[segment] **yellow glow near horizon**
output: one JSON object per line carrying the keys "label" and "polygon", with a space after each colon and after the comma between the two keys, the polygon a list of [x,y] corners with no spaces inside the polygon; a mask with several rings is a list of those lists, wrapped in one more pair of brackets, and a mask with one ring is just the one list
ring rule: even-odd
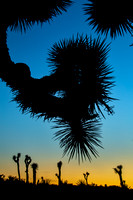
{"label": "yellow glow near horizon", "polygon": [[[62,178],[63,182],[67,180],[68,183],[76,185],[79,180],[84,180],[83,173],[89,172],[90,174],[88,178],[88,183],[91,184],[93,183],[99,185],[103,185],[103,187],[106,183],[108,186],[111,185],[115,185],[119,186],[120,184],[119,177],[118,175],[114,173],[113,167],[114,167],[118,166],[110,162],[101,162],[97,160],[94,163],[90,164],[89,162],[79,165],[76,163],[72,163],[63,162],[62,169]],[[39,178],[40,182],[41,180],[42,175],[44,179],[49,179],[51,180],[50,184],[57,184],[58,182],[55,173],[58,173],[57,163],[50,162],[48,163],[40,163],[43,165],[39,165],[39,168],[37,172],[37,181]],[[129,165],[125,163],[123,165],[123,180],[125,180],[127,185],[132,188],[133,188],[133,174],[132,169],[133,163],[132,161]],[[1,169],[1,174],[5,174],[6,178],[10,175],[18,177],[17,176],[17,167],[15,163],[5,163],[8,165],[4,166],[4,164]],[[25,168],[24,164],[20,166],[21,176],[22,179],[25,179]],[[29,167],[29,181],[32,182],[32,170],[30,166]],[[2,170],[3,166],[5,168]],[[120,164],[122,163],[117,163]]]}

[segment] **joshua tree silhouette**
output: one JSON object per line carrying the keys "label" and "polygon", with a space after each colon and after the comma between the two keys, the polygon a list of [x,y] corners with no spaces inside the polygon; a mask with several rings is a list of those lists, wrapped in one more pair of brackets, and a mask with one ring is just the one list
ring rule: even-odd
{"label": "joshua tree silhouette", "polygon": [[125,2],[123,1],[118,1],[112,0],[108,1],[104,0],[88,0],[89,3],[85,4],[84,11],[85,9],[85,14],[86,14],[88,18],[87,20],[89,23],[90,26],[91,24],[94,30],[95,28],[97,33],[98,32],[105,33],[107,35],[109,31],[111,36],[113,38],[114,38],[118,35],[123,35],[128,32],[131,34],[132,34],[133,26],[132,27],[133,20],[132,3],[130,0]]}
{"label": "joshua tree silhouette", "polygon": [[26,172],[25,170],[26,174],[26,183],[29,183],[29,174],[28,169],[30,164],[32,160],[30,156],[26,155],[25,156],[25,160],[24,160],[26,167]]}
{"label": "joshua tree silhouette", "polygon": [[124,186],[124,182],[122,176],[122,170],[123,166],[121,165],[120,165],[115,168],[113,168],[116,174],[117,173],[118,174],[120,179],[120,184],[122,188]]}
{"label": "joshua tree silhouette", "polygon": [[16,157],[14,154],[13,158],[14,162],[18,163],[17,164],[17,168],[19,181],[20,181],[20,169],[19,160],[21,156],[21,153],[18,153]]}
{"label": "joshua tree silhouette", "polygon": [[101,107],[104,107],[109,114],[113,114],[113,109],[108,103],[115,99],[110,97],[110,90],[114,84],[112,75],[112,70],[107,63],[107,56],[109,49],[109,45],[106,45],[105,40],[101,41],[100,38],[94,40],[90,37],[81,35],[77,35],[76,39],[73,37],[68,40],[65,39],[54,44],[52,48],[49,52],[49,65],[51,69],[51,77],[53,77],[54,83],[54,88],[53,95],[58,91],[59,96],[58,98],[61,103],[61,107],[58,107],[58,118],[56,122],[58,124],[57,128],[63,128],[55,134],[56,138],[60,140],[60,146],[64,148],[64,155],[67,154],[69,155],[69,160],[73,158],[77,154],[79,161],[82,157],[82,160],[87,158],[91,161],[90,151],[95,157],[98,155],[95,146],[100,146],[98,138],[99,137],[98,130],[99,124],[97,120],[101,114],[104,118],[103,112],[101,111]]}
{"label": "joshua tree silhouette", "polygon": [[86,185],[88,185],[88,176],[91,174],[87,172],[85,173],[83,173],[84,178],[86,182]]}
{"label": "joshua tree silhouette", "polygon": [[35,186],[36,182],[36,175],[38,167],[38,164],[37,163],[33,163],[32,162],[31,167],[33,170],[33,183]]}
{"label": "joshua tree silhouette", "polygon": [[96,151],[95,146],[101,147],[98,130],[99,124],[97,120],[101,114],[104,116],[101,110],[101,106],[105,108],[109,114],[113,114],[113,109],[108,103],[114,99],[110,97],[110,90],[113,85],[111,73],[112,73],[111,69],[106,62],[109,49],[109,45],[105,45],[105,41],[100,42],[100,38],[96,39],[80,36],[78,35],[76,39],[64,40],[54,44],[49,53],[48,61],[51,68],[51,74],[40,79],[35,79],[31,77],[31,73],[29,68],[26,64],[20,63],[15,64],[11,60],[6,42],[7,32],[6,34],[7,28],[14,30],[18,29],[26,31],[26,29],[31,27],[35,22],[40,23],[46,22],[58,14],[61,14],[73,2],[70,0],[51,0],[46,2],[44,9],[41,9],[40,5],[38,2],[39,7],[35,9],[38,11],[34,14],[29,7],[27,8],[22,5],[21,10],[26,12],[15,12],[17,7],[11,5],[10,19],[9,19],[4,12],[5,17],[1,16],[0,29],[0,49],[3,59],[2,63],[6,62],[6,64],[0,67],[0,78],[7,83],[7,85],[11,87],[14,95],[14,101],[16,101],[23,112],[28,112],[32,114],[32,116],[43,117],[46,119],[57,119],[57,127],[63,129],[55,134],[56,138],[60,140],[60,146],[64,148],[64,155],[69,154],[69,160],[73,158],[75,154],[79,158],[91,160],[90,152],[96,157],[98,156],[98,152]]}
{"label": "joshua tree silhouette", "polygon": [[59,171],[58,175],[56,172],[55,176],[56,175],[58,179],[58,185],[60,186],[62,184],[61,177],[61,168],[63,163],[61,162],[63,161],[59,161],[57,164],[57,166]]}

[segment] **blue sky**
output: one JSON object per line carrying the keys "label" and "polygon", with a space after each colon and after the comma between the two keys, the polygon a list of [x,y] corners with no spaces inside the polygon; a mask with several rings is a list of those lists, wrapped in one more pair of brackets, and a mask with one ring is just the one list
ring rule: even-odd
{"label": "blue sky", "polygon": [[[43,119],[30,118],[30,115],[22,115],[15,102],[11,102],[12,96],[10,90],[5,83],[0,82],[0,161],[0,173],[4,173],[6,176],[11,175],[17,175],[16,171],[16,167],[12,160],[12,155],[22,152],[21,163],[21,169],[23,177],[25,178],[24,167],[24,155],[28,154],[32,156],[33,161],[39,163],[38,177],[51,178],[56,184],[56,178],[54,175],[57,169],[56,164],[59,160],[63,161],[64,178],[71,182],[74,182],[79,179],[83,178],[82,173],[86,170],[93,174],[90,177],[90,181],[100,184],[108,183],[109,184],[119,184],[117,177],[113,172],[112,168],[121,163],[124,167],[124,177],[128,184],[133,187],[133,176],[131,173],[133,166],[133,113],[133,52],[133,47],[128,46],[133,43],[133,38],[127,34],[123,37],[119,37],[112,41],[108,35],[107,39],[107,43],[111,42],[108,62],[113,68],[116,85],[112,90],[112,96],[120,100],[113,102],[115,114],[113,116],[109,116],[104,112],[106,119],[102,119],[103,124],[101,129],[102,137],[102,141],[104,149],[98,149],[100,157],[97,159],[93,158],[92,163],[87,161],[78,165],[78,162],[74,160],[68,164],[67,157],[62,158],[62,151],[59,147],[58,141],[54,141],[53,136],[55,130],[51,129],[53,122],[43,122]],[[84,16],[82,3],[86,3],[86,0],[78,0],[67,10],[69,11],[53,19],[50,23],[46,23],[42,25],[35,25],[25,33],[15,32],[8,31],[8,45],[10,54],[12,59],[15,63],[20,62],[26,63],[30,68],[32,76],[38,78],[49,74],[49,70],[47,61],[48,51],[54,43],[62,39],[72,37],[72,35],[77,35],[77,33],[90,35],[94,38],[98,36],[85,21],[86,17]],[[102,40],[105,36],[101,36]]]}

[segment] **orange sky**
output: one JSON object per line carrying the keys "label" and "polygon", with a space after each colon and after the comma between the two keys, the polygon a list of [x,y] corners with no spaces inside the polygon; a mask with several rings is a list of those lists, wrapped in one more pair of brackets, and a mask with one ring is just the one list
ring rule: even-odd
{"label": "orange sky", "polygon": [[[62,167],[62,177],[63,181],[68,181],[68,183],[72,183],[75,184],[80,180],[84,180],[83,175],[83,173],[89,172],[90,174],[88,180],[89,184],[94,183],[98,185],[106,185],[104,184],[111,185],[119,185],[119,179],[118,175],[114,173],[113,168],[122,163],[117,162],[115,155],[113,160],[112,158],[110,162],[109,159],[103,160],[105,159],[104,157],[96,159],[93,159],[92,163],[91,163],[87,161],[79,165],[76,161],[71,161],[69,164],[66,159],[62,159],[63,164]],[[37,172],[37,180],[42,178],[42,175],[45,179],[49,179],[51,180],[51,184],[57,184],[57,179],[54,173],[58,173],[56,158],[52,160],[42,161],[38,162],[39,166],[39,168]],[[123,158],[123,180],[126,180],[126,184],[131,187],[133,188],[133,171],[132,167],[133,165],[133,161],[129,163],[130,162],[126,163],[126,159],[124,160]],[[17,168],[16,163],[11,160],[9,161],[11,162],[7,162],[2,166],[1,164],[1,170],[3,167],[2,173],[6,175],[6,178],[8,175],[17,176]],[[22,157],[20,160],[20,165],[21,177],[25,179],[25,166]],[[30,180],[32,183],[32,170],[30,166],[29,168],[29,174]]]}

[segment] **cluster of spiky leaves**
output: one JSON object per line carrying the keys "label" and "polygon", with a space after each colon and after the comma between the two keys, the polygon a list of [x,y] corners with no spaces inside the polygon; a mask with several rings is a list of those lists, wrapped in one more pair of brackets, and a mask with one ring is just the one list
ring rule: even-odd
{"label": "cluster of spiky leaves", "polygon": [[96,29],[97,32],[105,33],[107,35],[109,31],[111,36],[111,37],[114,38],[118,35],[124,35],[124,33],[128,33],[126,32],[132,33],[133,12],[132,11],[132,3],[130,0],[124,1],[117,0],[119,1],[113,0],[109,1],[105,0],[88,0],[89,2],[84,6],[85,13],[88,17],[87,21],[88,21],[90,26],[91,24],[93,28]]}
{"label": "cluster of spiky leaves", "polygon": [[32,162],[31,167],[35,172],[38,168],[38,164],[36,163],[33,163]]}
{"label": "cluster of spiky leaves", "polygon": [[91,157],[90,152],[93,156],[97,157],[98,155],[98,153],[95,147],[97,146],[102,148],[101,143],[100,139],[99,141],[100,136],[99,129],[100,125],[97,120],[90,121],[90,120],[83,122],[85,121],[79,120],[74,120],[71,122],[65,122],[62,120],[58,119],[57,121],[56,119],[57,126],[53,127],[61,129],[55,133],[55,138],[60,141],[60,147],[65,149],[64,150],[63,156],[67,154],[69,157],[69,162],[75,155],[77,159],[78,157],[79,164],[81,159],[82,161],[87,158],[91,161]]}
{"label": "cluster of spiky leaves", "polygon": [[100,42],[100,38],[94,40],[90,37],[85,36],[85,37],[77,35],[76,39],[73,38],[69,40],[64,40],[54,44],[53,48],[50,50],[48,59],[50,64],[51,71],[52,77],[53,75],[56,81],[54,86],[56,91],[60,92],[63,99],[69,104],[70,110],[80,114],[81,118],[88,119],[88,114],[91,115],[102,113],[103,114],[99,106],[103,106],[108,112],[112,114],[113,110],[108,104],[109,100],[110,101],[114,99],[110,97],[110,89],[113,85],[112,77],[111,75],[112,71],[110,67],[106,62],[109,49],[109,45],[106,45],[105,40],[101,41]]}
{"label": "cluster of spiky leaves", "polygon": [[28,4],[26,3],[28,2],[24,1],[21,3],[17,5],[16,2],[12,2],[12,1],[8,3],[8,8],[10,9],[7,9],[7,2],[4,2],[2,3],[3,11],[0,15],[1,18],[0,21],[1,24],[5,24],[13,30],[14,30],[18,29],[22,31],[22,30],[26,31],[26,29],[31,27],[35,22],[40,22],[42,23],[50,20],[54,17],[62,13],[62,11],[66,11],[66,8],[73,2],[70,0],[56,0],[40,1],[40,0],[36,3],[37,2],[32,2]]}
{"label": "cluster of spiky leaves", "polygon": [[54,135],[60,140],[60,145],[64,150],[64,156],[65,154],[69,155],[69,160],[73,158],[75,154],[79,159],[79,160],[87,157],[91,161],[91,157],[89,151],[95,156],[98,155],[96,150],[94,146],[101,146],[98,137],[99,137],[98,130],[99,126],[94,118],[98,117],[101,113],[104,117],[101,107],[104,107],[111,115],[113,112],[112,107],[110,107],[108,103],[114,99],[110,97],[110,90],[114,83],[111,75],[112,71],[110,67],[106,62],[109,49],[109,45],[106,45],[105,41],[100,41],[100,38],[96,39],[88,38],[87,36],[83,37],[78,35],[75,40],[74,36],[71,40],[64,40],[54,44],[52,48],[49,52],[49,56],[48,60],[50,65],[51,71],[51,76],[56,80],[54,86],[53,94],[58,91],[59,96],[57,97],[64,103],[64,107],[60,116],[59,117],[63,119],[56,122],[60,125],[56,128],[63,128]]}

